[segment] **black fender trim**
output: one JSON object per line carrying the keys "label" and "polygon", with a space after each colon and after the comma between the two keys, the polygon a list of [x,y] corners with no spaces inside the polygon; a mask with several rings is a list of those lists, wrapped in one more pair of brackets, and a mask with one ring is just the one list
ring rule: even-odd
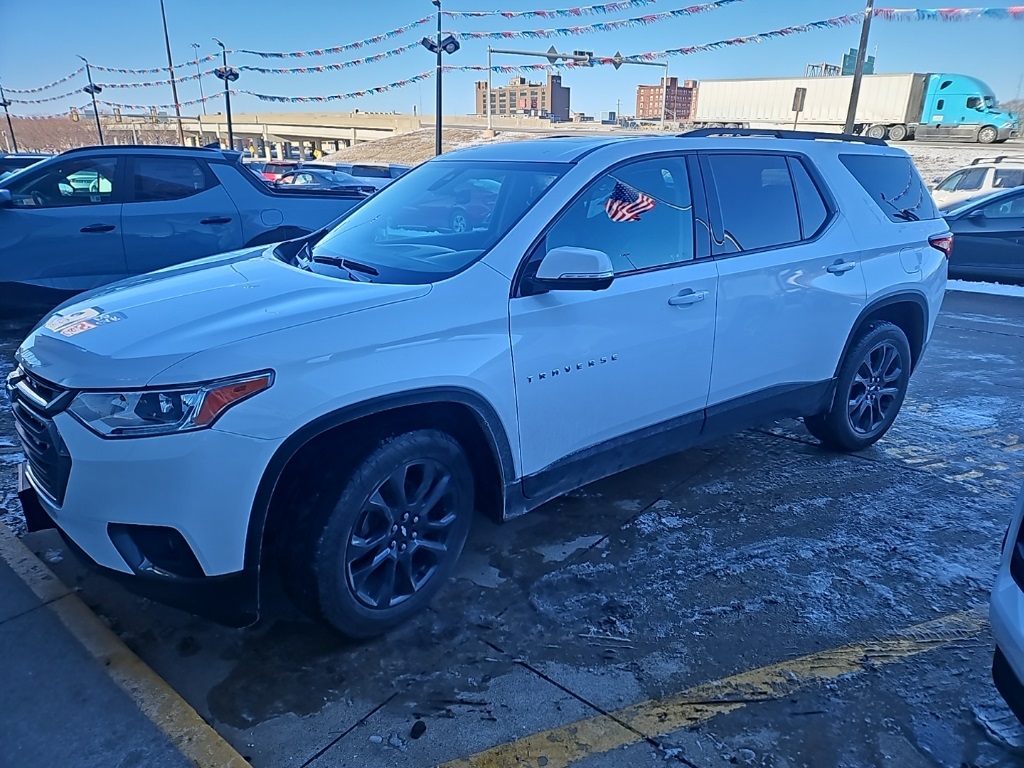
{"label": "black fender trim", "polygon": [[285,468],[294,455],[311,440],[331,429],[359,419],[404,406],[449,403],[464,405],[472,410],[490,443],[501,472],[503,488],[508,488],[516,476],[511,445],[496,411],[488,401],[472,390],[453,387],[432,387],[382,396],[358,403],[323,415],[297,430],[280,445],[265,469],[257,489],[249,519],[244,558],[245,569],[260,568],[264,532],[272,498]]}
{"label": "black fender trim", "polygon": [[[878,299],[865,306],[855,322],[848,337],[841,356],[837,364],[834,377],[838,376],[839,371],[850,349],[855,342],[856,335],[866,318],[878,310],[888,306],[910,302],[915,304],[921,309],[923,316],[923,331],[926,336],[929,323],[929,307],[927,299],[923,292],[915,291],[905,291]],[[923,353],[926,339],[922,338],[922,347],[915,363],[915,368]]]}

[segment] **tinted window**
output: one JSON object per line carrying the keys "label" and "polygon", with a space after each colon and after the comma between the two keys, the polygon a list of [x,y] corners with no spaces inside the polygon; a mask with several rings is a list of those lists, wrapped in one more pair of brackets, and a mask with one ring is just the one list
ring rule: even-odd
{"label": "tinted window", "polygon": [[937,190],[950,192],[956,189],[957,185],[967,172],[964,171],[958,171],[947,178],[938,185]]}
{"label": "tinted window", "polygon": [[611,258],[616,274],[689,261],[694,258],[694,219],[690,186],[684,157],[668,157],[639,162],[619,168],[597,180],[562,214],[546,236],[546,251],[564,245],[603,251]]}
{"label": "tinted window", "polygon": [[980,190],[983,185],[989,169],[981,168],[979,169],[973,169],[966,171],[957,185],[956,189],[969,191]]}
{"label": "tinted window", "polygon": [[352,175],[366,178],[391,178],[389,170],[386,166],[365,166],[355,165],[351,172]]}
{"label": "tinted window", "polygon": [[995,173],[993,185],[995,189],[1001,189],[1012,188],[1024,185],[1024,169],[1012,170],[1001,170],[997,169]]}
{"label": "tinted window", "polygon": [[390,167],[390,174],[391,178],[397,178],[411,169],[406,166],[394,166],[394,165]]}
{"label": "tinted window", "polygon": [[189,158],[173,158],[141,157],[135,159],[134,184],[134,198],[136,202],[174,200],[188,197],[203,191],[209,187],[208,178],[202,165],[196,160]]}
{"label": "tinted window", "polygon": [[1015,195],[984,206],[983,210],[987,218],[994,219],[1019,218],[1024,218],[1024,195]]}
{"label": "tinted window", "polygon": [[841,161],[889,219],[898,222],[939,218],[939,213],[909,157],[889,155],[846,154],[839,157]]}
{"label": "tinted window", "polygon": [[111,157],[94,158],[74,158],[52,164],[37,172],[28,171],[13,177],[10,189],[14,207],[57,207],[104,204],[112,201],[118,192],[115,188],[119,159]]}
{"label": "tinted window", "polygon": [[751,250],[797,242],[802,238],[795,194],[785,156],[778,155],[741,155],[715,154],[706,156],[712,172],[721,210],[725,251],[729,252]]}
{"label": "tinted window", "polygon": [[828,218],[829,212],[820,191],[808,172],[802,161],[796,158],[789,158],[790,169],[797,197],[803,238],[807,239],[813,237],[822,227]]}

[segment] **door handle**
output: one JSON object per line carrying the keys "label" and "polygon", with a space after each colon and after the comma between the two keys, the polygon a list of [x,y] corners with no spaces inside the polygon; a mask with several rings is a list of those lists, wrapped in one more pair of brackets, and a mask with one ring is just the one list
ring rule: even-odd
{"label": "door handle", "polygon": [[113,231],[116,227],[113,225],[97,223],[81,228],[81,233],[101,233]]}
{"label": "door handle", "polygon": [[205,225],[222,224],[230,223],[232,219],[229,217],[214,217],[213,218],[203,219],[200,223]]}
{"label": "door handle", "polygon": [[853,269],[857,266],[857,262],[845,262],[841,260],[838,260],[827,267],[827,271],[832,274],[841,275]]}
{"label": "door handle", "polygon": [[687,289],[672,297],[667,302],[673,306],[689,306],[705,300],[708,296],[709,292],[705,290],[695,292],[690,289]]}

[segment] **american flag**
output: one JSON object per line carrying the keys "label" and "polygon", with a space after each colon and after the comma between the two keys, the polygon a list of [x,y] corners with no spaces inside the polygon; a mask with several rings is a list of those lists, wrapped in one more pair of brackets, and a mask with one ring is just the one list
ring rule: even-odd
{"label": "american flag", "polygon": [[640,221],[640,214],[651,210],[656,206],[653,198],[617,180],[615,186],[605,206],[607,214],[613,222]]}

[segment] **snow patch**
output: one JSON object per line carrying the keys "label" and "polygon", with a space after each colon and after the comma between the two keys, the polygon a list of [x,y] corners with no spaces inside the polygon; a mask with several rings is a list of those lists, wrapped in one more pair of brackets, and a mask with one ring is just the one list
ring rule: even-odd
{"label": "snow patch", "polygon": [[998,283],[978,282],[959,280],[949,280],[947,283],[947,290],[1024,298],[1024,286],[1008,285]]}

